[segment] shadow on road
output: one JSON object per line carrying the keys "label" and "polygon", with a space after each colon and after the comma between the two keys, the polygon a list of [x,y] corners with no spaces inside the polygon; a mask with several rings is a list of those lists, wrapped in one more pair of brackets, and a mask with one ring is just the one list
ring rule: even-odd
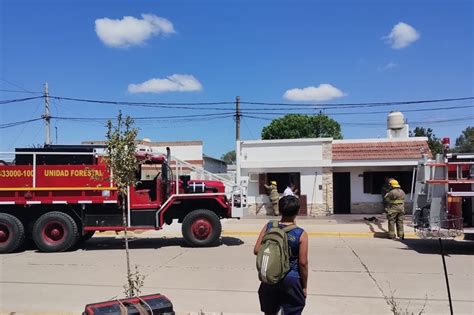
{"label": "shadow on road", "polygon": [[[166,247],[189,247],[186,243],[183,238],[178,237],[166,238],[137,238],[129,240],[129,249],[156,249]],[[125,247],[124,239],[118,239],[114,237],[95,237],[76,248],[88,251],[99,250],[105,250],[124,249]],[[232,237],[222,237],[217,246],[225,245],[226,246],[239,246],[245,243],[240,239]]]}
{"label": "shadow on road", "polygon": [[[401,249],[404,250],[413,250],[421,254],[439,254],[440,250],[439,239],[404,239],[406,240],[400,241],[408,247]],[[457,255],[474,255],[474,242],[470,241],[443,240],[443,245],[444,251],[446,256]]]}
{"label": "shadow on road", "polygon": [[[181,247],[185,248],[189,247],[181,237],[177,237],[167,238],[163,237],[161,238],[131,238],[129,241],[129,245],[130,249],[156,249],[164,247]],[[112,236],[110,237],[94,237],[86,242],[77,245],[69,251],[86,250],[86,251],[124,249],[125,245],[123,238],[117,238]],[[222,237],[216,246],[239,246],[244,244],[244,241],[238,238],[232,237]],[[40,252],[32,240],[27,240],[24,245],[14,252],[10,254],[16,254],[29,251]],[[8,254],[2,254],[5,255],[10,255]]]}
{"label": "shadow on road", "polygon": [[[382,226],[382,222],[378,219],[374,217],[372,217],[368,219],[364,218],[364,222],[369,228],[370,232],[372,232],[375,239],[376,238],[385,238],[385,239],[389,238],[388,233],[388,231]],[[376,231],[375,227],[376,228],[378,229]]]}

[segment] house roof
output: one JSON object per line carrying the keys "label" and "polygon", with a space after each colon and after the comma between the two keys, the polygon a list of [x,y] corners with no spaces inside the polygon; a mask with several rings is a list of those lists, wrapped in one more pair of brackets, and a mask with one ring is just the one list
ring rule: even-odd
{"label": "house roof", "polygon": [[352,141],[348,142],[344,141],[334,141],[332,147],[332,157],[333,161],[350,160],[412,160],[422,159],[422,154],[427,154],[431,158],[431,153],[427,141],[423,139],[409,140],[411,139],[397,140],[393,139],[389,140],[386,139],[377,141]]}
{"label": "house roof", "polygon": [[225,161],[221,159],[209,156],[210,155],[203,154],[203,160],[213,160],[217,162],[224,163],[222,164],[227,164],[226,161]]}
{"label": "house roof", "polygon": [[[154,141],[148,142],[142,142],[139,140],[136,141],[140,144],[151,146],[202,146],[203,144],[204,143],[200,140],[194,141],[168,141],[158,142]],[[87,145],[105,145],[105,140],[101,140],[97,141],[93,140],[91,141],[82,141],[82,143],[80,144]]]}

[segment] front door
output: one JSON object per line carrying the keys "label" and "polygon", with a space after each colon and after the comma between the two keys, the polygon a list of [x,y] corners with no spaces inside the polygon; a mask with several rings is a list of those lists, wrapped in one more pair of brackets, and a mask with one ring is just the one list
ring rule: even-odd
{"label": "front door", "polygon": [[351,196],[350,181],[350,172],[340,172],[338,173],[333,173],[333,194],[334,210],[334,214],[349,214],[351,209],[351,201],[350,194]]}

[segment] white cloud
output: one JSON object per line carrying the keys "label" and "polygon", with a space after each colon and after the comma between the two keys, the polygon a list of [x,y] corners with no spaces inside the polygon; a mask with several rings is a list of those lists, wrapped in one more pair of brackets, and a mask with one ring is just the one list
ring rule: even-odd
{"label": "white cloud", "polygon": [[95,20],[95,31],[100,40],[107,46],[117,48],[126,48],[131,46],[143,44],[148,39],[153,36],[163,35],[175,33],[172,23],[168,20],[152,14],[141,14],[142,19],[141,19],[130,16],[126,16],[121,19],[115,19],[103,18]]}
{"label": "white cloud", "polygon": [[397,49],[401,49],[406,47],[416,41],[420,38],[420,33],[414,28],[410,25],[403,22],[399,22],[399,23],[395,25],[389,35],[383,37],[391,46],[392,48]]}
{"label": "white cloud", "polygon": [[399,66],[398,65],[398,64],[394,62],[390,62],[392,61],[389,62],[383,66],[379,67],[378,70],[381,71],[386,71],[391,70]]}
{"label": "white cloud", "polygon": [[144,82],[137,84],[129,84],[128,89],[129,93],[158,93],[156,94],[167,92],[186,92],[201,91],[202,87],[201,83],[192,75],[184,74],[174,74],[163,79],[157,78],[153,78]]}
{"label": "white cloud", "polygon": [[293,101],[324,101],[344,96],[345,95],[342,91],[335,87],[330,84],[321,84],[317,87],[313,86],[302,88],[296,88],[288,90],[284,93],[283,98]]}

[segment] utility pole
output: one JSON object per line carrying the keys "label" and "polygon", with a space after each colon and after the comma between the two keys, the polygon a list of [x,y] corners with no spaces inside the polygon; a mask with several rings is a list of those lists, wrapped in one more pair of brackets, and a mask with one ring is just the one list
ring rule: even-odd
{"label": "utility pole", "polygon": [[240,156],[241,151],[240,132],[240,120],[241,116],[240,111],[240,96],[236,96],[236,152],[236,181],[236,185],[240,187],[241,181],[241,168],[240,170],[241,165]]}
{"label": "utility pole", "polygon": [[44,93],[45,111],[43,116],[41,117],[44,119],[45,123],[45,145],[51,145],[51,136],[50,119],[49,104],[49,100],[48,96],[49,96],[48,88],[48,84],[47,81],[44,85]]}
{"label": "utility pole", "polygon": [[240,121],[241,117],[240,110],[240,96],[236,96],[236,141],[240,141]]}

